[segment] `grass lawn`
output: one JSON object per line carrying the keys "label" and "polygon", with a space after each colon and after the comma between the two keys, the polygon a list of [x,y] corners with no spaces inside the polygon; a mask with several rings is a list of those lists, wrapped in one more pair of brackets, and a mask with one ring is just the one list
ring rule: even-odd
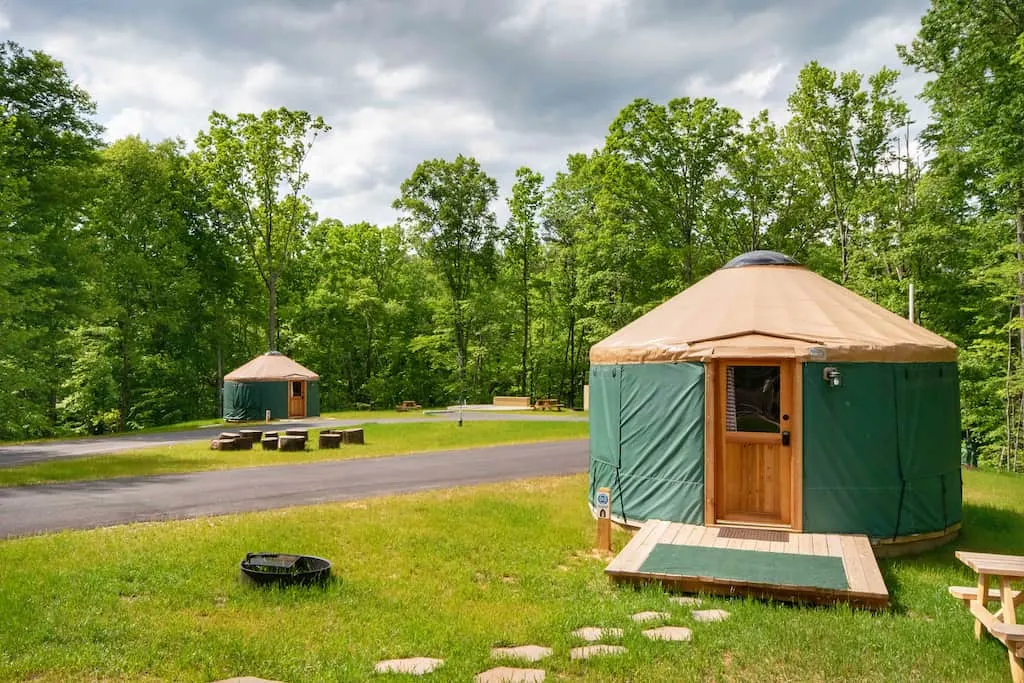
{"label": "grass lawn", "polygon": [[[698,624],[659,589],[612,588],[602,572],[605,563],[590,556],[595,526],[585,507],[586,476],[536,480],[252,514],[74,532],[0,542],[0,679],[59,681],[74,679],[207,681],[245,674],[291,682],[371,679],[375,660],[416,655],[443,657],[447,664],[425,680],[466,681],[492,665],[490,647],[532,643],[554,647],[556,655],[540,663],[552,680],[621,681],[749,680],[1006,681],[1008,672],[1006,650],[990,639],[976,644],[968,611],[945,593],[947,584],[969,585],[973,577],[952,557],[954,547],[1024,553],[1024,478],[967,471],[963,537],[952,545],[916,558],[882,562],[895,606],[880,615],[840,608],[800,607],[745,600],[705,599],[705,606],[723,607],[733,614],[723,623]],[[239,581],[237,565],[247,551],[307,552],[332,559],[339,579],[323,589],[262,590]],[[581,662],[569,660],[570,630],[587,625],[623,627],[627,655]],[[628,616],[642,610],[670,611],[674,623],[694,628],[692,643],[650,642]],[[627,538],[617,531],[616,548]]]}
{"label": "grass lawn", "polygon": [[316,447],[319,430],[311,430],[307,450],[303,452],[264,451],[257,445],[250,451],[213,451],[206,442],[196,442],[164,447],[151,447],[136,451],[79,458],[65,458],[16,467],[0,468],[0,487],[133,476],[137,476],[357,458],[514,443],[587,438],[588,422],[523,421],[491,421],[465,422],[461,429],[455,422],[373,424],[364,425],[365,445],[343,446],[339,449],[320,449]]}

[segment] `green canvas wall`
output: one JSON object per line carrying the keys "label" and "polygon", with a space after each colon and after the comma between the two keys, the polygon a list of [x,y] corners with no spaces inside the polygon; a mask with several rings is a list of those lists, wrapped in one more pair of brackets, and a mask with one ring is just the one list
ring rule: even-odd
{"label": "green canvas wall", "polygon": [[320,398],[319,385],[317,381],[307,381],[307,416],[320,416]]}
{"label": "green canvas wall", "polygon": [[272,419],[287,419],[288,406],[287,401],[288,383],[284,381],[264,382],[241,382],[225,381],[223,402],[224,418],[228,420],[264,420],[266,410],[270,408]]}
{"label": "green canvas wall", "polygon": [[594,365],[590,374],[590,429],[591,443],[590,502],[594,504],[597,488],[606,487],[612,489],[613,517],[626,521],[654,518],[693,523],[703,523],[704,479],[704,366],[700,363]]}
{"label": "green canvas wall", "polygon": [[[809,532],[864,533],[877,539],[941,530],[961,520],[960,419],[957,365],[953,363],[806,363],[803,370],[804,529]],[[822,380],[824,367],[836,367],[842,375],[841,387],[831,387]]]}

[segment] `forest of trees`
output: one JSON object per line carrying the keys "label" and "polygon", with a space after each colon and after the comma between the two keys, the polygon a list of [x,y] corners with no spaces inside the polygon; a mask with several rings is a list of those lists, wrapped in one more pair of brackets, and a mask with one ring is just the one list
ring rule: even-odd
{"label": "forest of trees", "polygon": [[745,251],[776,249],[905,317],[910,283],[915,286],[917,322],[959,344],[964,429],[985,464],[1024,470],[1024,21],[1024,6],[1014,0],[933,0],[915,41],[898,49],[905,65],[928,76],[922,96],[932,112],[918,141],[912,138],[908,105],[895,93],[899,72],[837,72],[813,61],[803,68],[788,99],[788,119],[774,122],[765,111],[751,118],[698,94],[661,103],[640,99],[627,103],[611,124],[602,148],[570,155],[563,171],[548,179],[524,166],[506,191],[508,220],[497,222],[498,184],[473,157],[424,160],[395,191],[396,225],[345,224],[312,211],[303,161],[329,125],[317,116],[284,109],[232,117],[215,112],[193,141],[124,139],[105,145],[90,95],[70,80],[62,64],[46,54],[10,42],[0,45],[0,378],[0,439],[129,429],[218,415],[221,375],[255,355],[275,347],[320,373],[324,410],[413,399],[431,405],[489,400],[495,394],[549,395],[580,406],[591,345]]}

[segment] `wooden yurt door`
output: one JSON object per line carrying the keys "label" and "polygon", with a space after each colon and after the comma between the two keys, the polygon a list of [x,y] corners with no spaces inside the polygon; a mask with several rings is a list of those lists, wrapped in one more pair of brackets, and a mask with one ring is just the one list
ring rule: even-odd
{"label": "wooden yurt door", "polygon": [[789,361],[737,362],[721,360],[718,364],[717,440],[715,476],[715,522],[750,523],[790,526],[792,514],[792,442],[797,420],[793,408],[793,383],[794,363]]}
{"label": "wooden yurt door", "polygon": [[288,418],[306,417],[306,381],[289,381]]}

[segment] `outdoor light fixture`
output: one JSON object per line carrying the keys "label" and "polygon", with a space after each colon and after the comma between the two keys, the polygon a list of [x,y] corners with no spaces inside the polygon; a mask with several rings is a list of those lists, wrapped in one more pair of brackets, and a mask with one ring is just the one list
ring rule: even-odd
{"label": "outdoor light fixture", "polygon": [[841,373],[836,367],[826,367],[823,371],[823,378],[830,386],[835,387],[841,386]]}

